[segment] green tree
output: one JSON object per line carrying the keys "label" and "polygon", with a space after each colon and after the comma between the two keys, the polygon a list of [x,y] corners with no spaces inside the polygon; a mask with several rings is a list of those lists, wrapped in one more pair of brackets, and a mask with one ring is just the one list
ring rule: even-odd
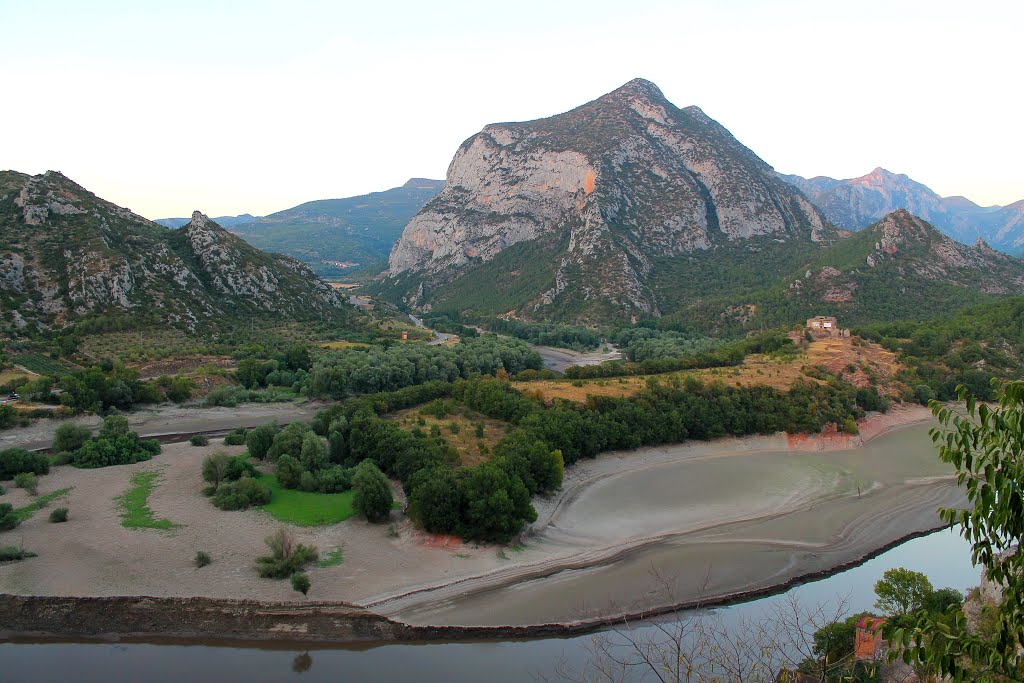
{"label": "green tree", "polygon": [[365,460],[356,467],[352,477],[353,499],[353,508],[359,514],[365,516],[370,522],[379,522],[387,519],[393,504],[393,495],[387,478],[371,460]]}
{"label": "green tree", "polygon": [[111,439],[129,434],[131,430],[127,420],[124,416],[111,415],[104,419],[99,432],[99,438],[104,439]]}
{"label": "green tree", "polygon": [[246,437],[245,443],[250,455],[260,460],[264,460],[273,443],[274,437],[278,430],[277,425],[263,425],[250,430]]}
{"label": "green tree", "polygon": [[220,487],[221,483],[225,480],[232,457],[222,452],[215,452],[204,459],[202,465],[202,476],[203,480],[210,484],[214,492]]}
{"label": "green tree", "polygon": [[283,488],[291,489],[298,488],[304,471],[300,462],[295,458],[286,454],[279,457],[277,461],[276,474],[278,481]]}
{"label": "green tree", "polygon": [[930,596],[935,591],[927,576],[922,573],[902,568],[893,568],[885,571],[883,578],[876,582],[874,588],[877,598],[875,607],[894,617],[901,617],[921,610]]}
{"label": "green tree", "polygon": [[92,436],[92,430],[84,425],[79,425],[72,422],[67,422],[62,424],[56,429],[53,442],[50,448],[56,453],[65,452],[73,452],[86,443]]}
{"label": "green tree", "polygon": [[904,659],[933,667],[940,674],[961,681],[980,673],[1020,680],[1024,671],[1024,569],[1024,552],[1021,545],[1024,534],[1024,458],[1019,444],[1024,443],[1024,382],[1017,381],[995,386],[997,404],[993,407],[978,402],[962,385],[957,388],[957,397],[966,403],[966,417],[954,406],[936,405],[932,408],[941,425],[931,431],[941,459],[955,466],[961,486],[965,486],[969,504],[965,509],[941,509],[940,516],[952,527],[960,527],[960,533],[972,544],[972,561],[981,565],[990,580],[1003,586],[1003,601],[995,607],[994,628],[988,633],[970,631],[962,608],[955,608],[945,615],[923,614],[912,628],[895,632],[891,638],[906,648]]}

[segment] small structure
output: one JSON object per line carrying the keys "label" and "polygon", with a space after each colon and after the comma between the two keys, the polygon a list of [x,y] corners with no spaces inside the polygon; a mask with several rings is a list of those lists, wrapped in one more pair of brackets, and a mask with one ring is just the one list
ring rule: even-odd
{"label": "small structure", "polygon": [[812,334],[821,335],[826,335],[832,337],[848,338],[851,332],[847,329],[841,329],[838,324],[837,318],[830,316],[815,316],[807,320],[806,327]]}
{"label": "small structure", "polygon": [[408,340],[408,333],[407,331],[403,331],[401,334],[401,339],[404,341]]}
{"label": "small structure", "polygon": [[883,660],[888,645],[883,639],[883,631],[887,620],[878,617],[864,616],[856,624],[854,657],[856,661],[865,662],[874,662]]}

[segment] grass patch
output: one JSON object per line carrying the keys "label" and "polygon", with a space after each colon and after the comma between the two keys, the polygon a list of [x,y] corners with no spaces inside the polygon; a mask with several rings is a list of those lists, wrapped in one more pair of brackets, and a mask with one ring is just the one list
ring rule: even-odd
{"label": "grass patch", "polygon": [[7,546],[5,547],[0,547],[0,563],[19,561],[28,558],[37,556],[37,554],[35,553],[16,546]]}
{"label": "grass patch", "polygon": [[45,507],[50,503],[67,495],[75,487],[66,487],[39,497],[29,504],[14,511],[14,514],[19,523],[25,522],[30,518],[39,510]]}
{"label": "grass patch", "polygon": [[155,519],[148,503],[149,497],[155,489],[158,480],[163,474],[158,470],[149,470],[135,473],[130,480],[131,486],[125,493],[114,499],[121,511],[122,526],[129,528],[168,530],[183,526],[174,523],[167,519]]}
{"label": "grass patch", "polygon": [[344,560],[343,553],[343,548],[338,547],[319,560],[316,564],[317,567],[324,568],[342,565]]}
{"label": "grass patch", "polygon": [[279,521],[300,526],[316,526],[337,524],[352,516],[354,512],[352,501],[354,493],[350,490],[342,493],[330,494],[308,492],[282,488],[274,475],[265,475],[260,478],[261,482],[269,486],[271,490],[271,501],[261,508]]}

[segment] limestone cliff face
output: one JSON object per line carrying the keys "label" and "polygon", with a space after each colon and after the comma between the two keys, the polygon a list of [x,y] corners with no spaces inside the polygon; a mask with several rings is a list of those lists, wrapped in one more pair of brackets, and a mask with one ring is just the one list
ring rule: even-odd
{"label": "limestone cliff face", "polygon": [[759,158],[697,107],[677,108],[651,82],[637,79],[601,98],[564,114],[531,122],[491,124],[462,144],[450,165],[444,189],[411,220],[390,254],[389,276],[413,275],[423,287],[409,291],[408,302],[428,304],[432,289],[492,259],[514,243],[540,240],[550,244],[554,286],[535,292],[524,309],[542,313],[544,308],[569,298],[582,303],[599,300],[625,312],[659,313],[658,299],[647,283],[654,259],[675,257],[757,238],[822,241],[833,237],[818,211]]}
{"label": "limestone cliff face", "polygon": [[194,329],[204,324],[217,325],[239,315],[275,314],[285,318],[318,316],[342,310],[342,300],[304,265],[291,259],[258,251],[196,211],[190,224],[180,230],[169,230],[102,199],[55,172],[34,176],[4,171],[0,175],[0,332],[10,329],[61,327],[93,315],[127,314],[142,324],[169,324]]}

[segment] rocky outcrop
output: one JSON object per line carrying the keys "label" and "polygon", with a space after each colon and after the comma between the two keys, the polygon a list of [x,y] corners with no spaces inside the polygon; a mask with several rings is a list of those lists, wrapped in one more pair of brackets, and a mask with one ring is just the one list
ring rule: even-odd
{"label": "rocky outcrop", "polygon": [[139,323],[168,323],[194,330],[205,324],[216,325],[239,315],[258,316],[269,314],[287,318],[342,314],[343,303],[333,290],[302,264],[292,259],[260,252],[197,212],[187,227],[172,232],[122,208],[101,199],[54,171],[36,177],[3,171],[0,182],[0,327],[60,327],[94,315],[129,314]]}
{"label": "rocky outcrop", "polygon": [[407,302],[426,304],[435,288],[455,279],[520,242],[543,242],[551,251],[552,287],[528,293],[524,311],[542,314],[545,307],[566,304],[567,298],[584,309],[597,300],[623,313],[658,314],[659,302],[647,281],[656,260],[716,249],[722,245],[761,239],[827,241],[833,234],[815,207],[776,176],[771,168],[697,107],[676,108],[653,83],[637,78],[611,93],[567,113],[531,122],[491,124],[462,144],[451,163],[444,189],[410,221],[390,255],[388,275],[408,279]]}

